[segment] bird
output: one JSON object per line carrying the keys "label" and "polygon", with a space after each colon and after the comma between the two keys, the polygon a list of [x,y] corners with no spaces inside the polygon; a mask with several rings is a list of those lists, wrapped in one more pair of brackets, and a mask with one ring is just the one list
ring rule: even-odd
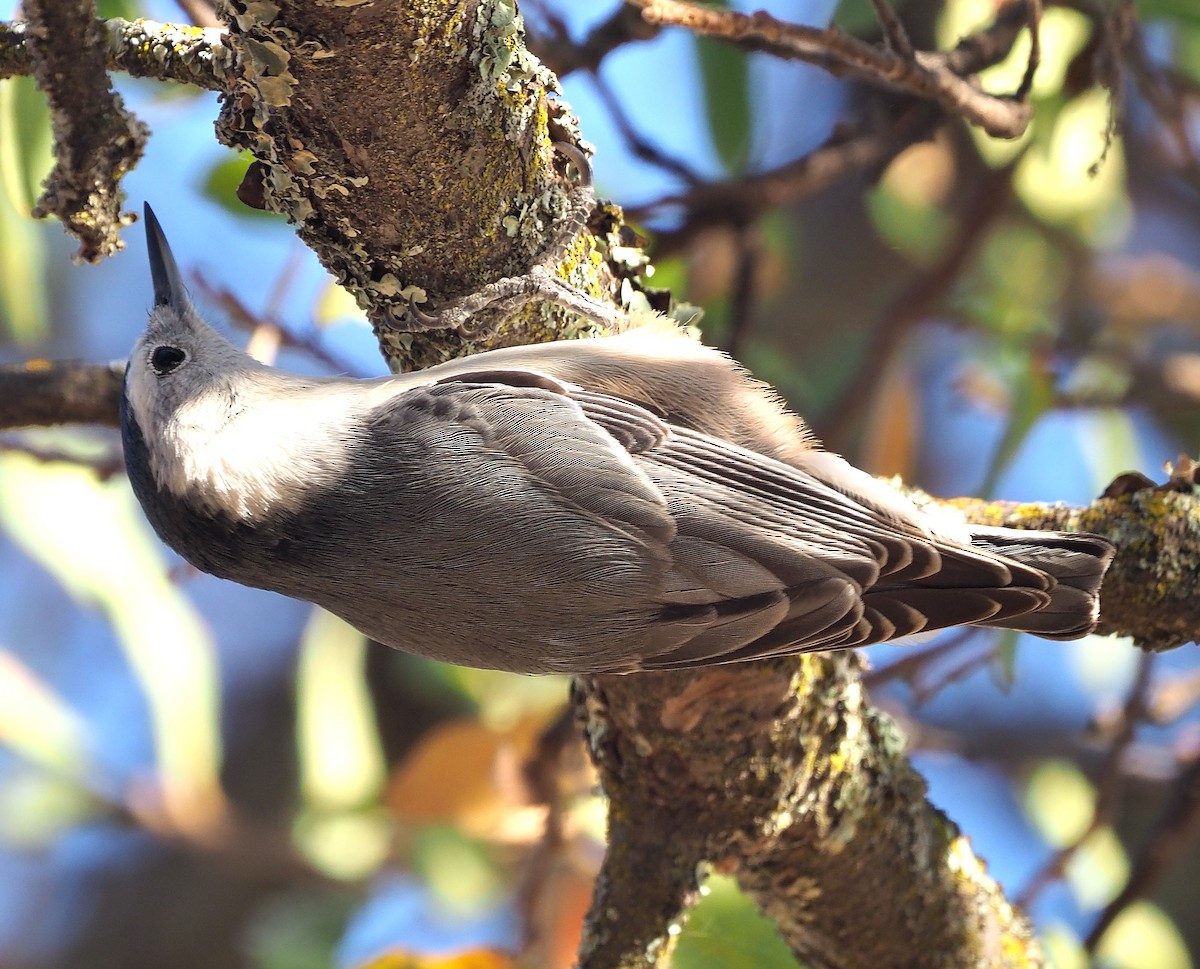
{"label": "bird", "polygon": [[147,204],[145,222],[155,300],[126,366],[120,426],[129,482],[149,522],[165,544],[203,572],[320,605],[379,643],[453,664],[523,673],[598,674],[694,668],[887,642],[954,626],[1002,627],[1056,640],[1083,637],[1097,627],[1099,588],[1115,548],[1099,535],[967,526],[919,510],[908,498],[820,446],[801,418],[730,357],[693,339],[664,317],[647,317],[617,335],[492,350],[412,373],[370,379],[298,376],[257,362],[205,321],[190,300],[162,228]]}

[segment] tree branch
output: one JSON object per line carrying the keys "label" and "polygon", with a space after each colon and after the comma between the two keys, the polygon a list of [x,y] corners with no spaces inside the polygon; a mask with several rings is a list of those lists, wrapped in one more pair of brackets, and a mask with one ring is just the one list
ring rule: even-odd
{"label": "tree branch", "polygon": [[45,427],[73,423],[81,423],[112,427],[119,426],[118,412],[124,371],[124,362],[106,365],[37,360],[19,365],[0,365],[0,431],[29,427]]}
{"label": "tree branch", "polygon": [[651,24],[683,26],[698,33],[748,45],[786,59],[797,59],[818,65],[833,74],[852,76],[862,81],[898,90],[936,103],[951,114],[961,116],[998,138],[1016,138],[1023,134],[1032,116],[1032,108],[1024,96],[989,95],[951,69],[946,55],[919,51],[908,54],[890,47],[877,47],[846,34],[834,27],[824,29],[783,22],[762,11],[751,14],[696,6],[683,0],[627,0],[642,8],[644,18]]}
{"label": "tree branch", "polygon": [[56,163],[32,215],[41,219],[53,213],[80,242],[79,259],[94,262],[123,248],[118,231],[133,220],[120,212],[124,196],[118,182],[139,161],[148,132],[144,125],[125,110],[123,100],[112,88],[105,68],[104,35],[96,19],[93,0],[29,0],[25,6],[29,18],[26,42],[31,72],[48,99],[53,121]]}
{"label": "tree branch", "polygon": [[937,965],[1040,966],[1043,958],[1026,920],[1007,904],[954,825],[926,801],[924,781],[906,763],[903,740],[889,718],[869,705],[858,679],[863,663],[854,652],[786,658],[698,672],[583,678],[577,683],[577,705],[610,802],[610,843],[585,937],[581,964],[585,969],[669,965],[668,925],[680,916],[702,861],[734,874],[805,964],[816,967],[920,967]]}
{"label": "tree branch", "polygon": [[[204,89],[220,91],[226,89],[225,77],[232,64],[232,53],[225,44],[223,30],[164,24],[149,20],[128,21],[121,18],[98,21],[104,31],[106,64],[109,70],[121,70],[134,76],[175,81]],[[28,46],[29,26],[22,22],[0,23],[0,79],[32,73]]]}
{"label": "tree branch", "polygon": [[[1044,963],[1027,921],[1008,905],[954,826],[930,805],[890,720],[869,705],[858,682],[861,661],[853,653],[791,657],[703,672],[584,678],[577,683],[578,709],[610,799],[611,843],[582,950],[582,967],[666,965],[672,923],[689,904],[699,862],[733,871],[798,953],[816,967],[1037,966]],[[577,139],[573,119],[547,99],[555,82],[525,50],[510,0],[413,0],[407,4],[343,6],[278,0],[236,7],[229,29],[231,76],[217,131],[225,142],[255,152],[268,206],[295,220],[300,235],[369,311],[393,367],[433,363],[465,349],[455,335],[417,336],[388,328],[420,289],[436,306],[495,279],[527,270],[552,237],[567,194],[549,142]],[[621,232],[620,213],[610,206],[565,257],[559,272],[578,287],[611,301],[620,269],[605,241]],[[955,55],[924,55],[918,71],[895,54],[868,48],[867,66],[887,64],[942,104],[953,92],[935,68]],[[537,307],[505,329],[491,345],[573,335],[585,329]]]}
{"label": "tree branch", "polygon": [[[511,0],[486,0],[473,7],[442,0],[372,8],[288,2],[250,5],[229,22],[229,40],[237,55],[233,95],[225,99],[217,128],[221,141],[254,152],[261,168],[266,205],[296,221],[299,235],[368,312],[389,362],[397,369],[438,363],[465,350],[464,339],[449,331],[419,338],[394,329],[391,321],[405,318],[409,305],[427,300],[434,309],[495,279],[527,272],[565,211],[570,184],[556,169],[551,140],[578,143],[576,121],[549,100],[557,82],[523,46],[523,28]],[[605,262],[597,240],[586,232],[564,261],[559,273],[577,288],[608,300],[618,271]],[[499,342],[521,343],[579,331],[579,322],[539,304],[505,323]]]}

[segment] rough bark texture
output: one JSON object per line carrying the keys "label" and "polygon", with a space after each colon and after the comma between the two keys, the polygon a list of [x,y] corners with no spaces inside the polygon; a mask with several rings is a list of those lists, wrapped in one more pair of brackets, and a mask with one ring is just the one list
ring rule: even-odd
{"label": "rough bark texture", "polygon": [[[815,966],[1038,965],[1042,960],[1025,921],[1008,906],[946,820],[929,806],[890,726],[861,699],[853,656],[796,658],[702,674],[587,679],[578,685],[580,710],[611,802],[611,850],[595,896],[581,966],[665,965],[673,936],[669,923],[683,917],[702,862],[741,865],[743,882],[766,911],[780,919],[786,939]],[[332,6],[293,2],[233,4],[230,32],[237,77],[218,124],[219,137],[259,158],[266,204],[297,221],[300,235],[368,310],[393,367],[430,364],[465,349],[457,335],[417,336],[390,331],[387,320],[403,315],[409,299],[438,305],[502,276],[523,273],[550,242],[568,183],[555,172],[551,140],[577,141],[573,122],[551,107],[553,80],[525,49],[509,0],[412,0],[406,4]],[[585,234],[561,270],[575,285],[611,299],[616,272],[602,241],[620,225],[610,209],[598,237]],[[576,334],[580,325],[546,326],[554,317],[539,308],[510,322],[489,346]],[[891,877],[910,889],[902,902],[873,890]]]}
{"label": "rough bark texture", "polygon": [[[388,321],[403,317],[410,301],[435,307],[495,279],[524,272],[548,243],[570,184],[557,172],[550,138],[576,142],[573,120],[559,115],[549,98],[557,82],[525,49],[512,0],[416,0],[401,4],[324,5],[290,1],[231,3],[230,41],[236,53],[237,80],[218,121],[218,136],[232,146],[249,148],[260,161],[266,205],[296,221],[300,236],[369,313],[390,363],[395,369],[433,364],[463,351],[458,335],[419,340],[391,328]],[[591,237],[585,236],[570,256],[573,283],[601,295],[609,288]],[[562,327],[548,327],[539,310],[507,325],[497,343],[522,343],[559,334]]]}
{"label": "rough bark texture", "polygon": [[94,262],[123,248],[118,231],[133,219],[120,211],[124,196],[118,186],[121,178],[139,161],[148,132],[144,125],[125,110],[122,98],[112,90],[106,70],[105,35],[91,0],[31,0],[24,6],[29,17],[27,47],[31,71],[50,102],[54,128],[56,163],[33,214],[38,218],[54,214],[80,242],[77,259]]}
{"label": "rough bark texture", "polygon": [[120,426],[118,413],[124,369],[123,363],[104,366],[35,360],[24,364],[0,366],[0,430],[74,423],[86,423],[112,427]]}
{"label": "rough bark texture", "polygon": [[[109,69],[123,70],[136,76],[178,81],[202,88],[221,91],[226,87],[225,79],[231,53],[224,43],[224,32],[219,30],[159,23],[147,20],[129,21],[119,18],[96,22],[105,37],[104,55]],[[28,23],[0,24],[0,78],[31,73]]]}
{"label": "rough bark texture", "polygon": [[692,673],[582,678],[577,685],[577,704],[610,801],[610,842],[584,941],[582,966],[626,967],[670,964],[671,925],[691,898],[701,860],[733,874],[770,918],[805,965],[841,969],[899,967],[995,967],[1040,965],[1043,957],[1024,917],[1009,906],[956,827],[925,799],[925,784],[904,759],[902,738],[889,718],[870,707],[857,680],[862,663],[854,653],[792,658]]}

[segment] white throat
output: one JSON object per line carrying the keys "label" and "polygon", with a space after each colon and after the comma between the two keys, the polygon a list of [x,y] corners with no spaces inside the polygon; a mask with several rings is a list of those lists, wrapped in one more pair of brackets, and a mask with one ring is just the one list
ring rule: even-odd
{"label": "white throat", "polygon": [[155,389],[144,385],[147,377],[130,383],[130,406],[145,438],[151,471],[158,485],[176,496],[238,520],[260,522],[280,512],[296,510],[316,486],[342,475],[354,456],[354,428],[360,426],[361,398],[350,388],[310,383],[301,379],[263,370],[244,375],[244,386],[235,390],[223,380],[180,404],[154,427],[154,409],[147,398]]}

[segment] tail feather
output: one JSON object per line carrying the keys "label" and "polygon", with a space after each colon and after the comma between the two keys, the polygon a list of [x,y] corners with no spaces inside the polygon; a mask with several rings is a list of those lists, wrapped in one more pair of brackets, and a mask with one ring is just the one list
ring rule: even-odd
{"label": "tail feather", "polygon": [[1013,629],[1052,639],[1076,639],[1094,631],[1099,615],[1099,592],[1103,577],[1115,553],[1115,547],[1104,538],[1090,534],[972,527],[972,546],[978,550],[1003,556],[1048,574],[1057,583],[1049,590],[1050,602],[1033,612],[979,623],[989,627]]}

